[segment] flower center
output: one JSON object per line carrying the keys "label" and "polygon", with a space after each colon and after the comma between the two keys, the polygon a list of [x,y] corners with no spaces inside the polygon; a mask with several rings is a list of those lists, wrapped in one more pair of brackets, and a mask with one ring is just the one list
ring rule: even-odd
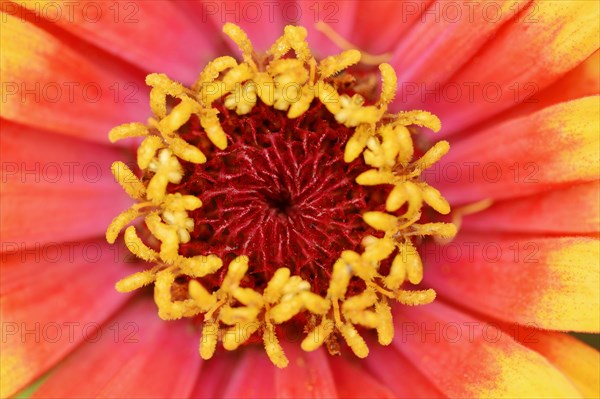
{"label": "flower center", "polygon": [[[196,318],[203,322],[199,354],[205,359],[212,357],[220,340],[226,350],[234,350],[255,336],[261,336],[268,356],[276,366],[284,367],[289,363],[276,336],[280,327],[290,323],[307,333],[300,346],[308,352],[325,345],[336,349],[342,341],[359,357],[366,357],[369,350],[359,331],[373,328],[381,345],[390,345],[394,334],[389,300],[412,306],[427,304],[435,299],[433,290],[405,290],[406,284],[420,284],[424,270],[413,240],[423,236],[454,237],[457,227],[448,223],[419,223],[424,204],[445,215],[451,210],[441,193],[421,180],[421,173],[440,159],[449,149],[447,141],[438,142],[416,160],[412,137],[414,125],[440,130],[439,119],[423,110],[388,114],[387,109],[395,94],[397,79],[390,65],[381,63],[381,96],[375,101],[356,92],[373,92],[368,75],[358,79],[342,71],[360,62],[361,52],[351,49],[317,62],[307,45],[305,28],[289,26],[264,56],[257,56],[246,34],[236,25],[226,24],[223,31],[240,47],[244,60],[239,63],[231,57],[219,57],[208,64],[190,89],[161,74],[149,74],[151,117],[148,124],[130,123],[116,127],[108,134],[111,141],[137,136],[144,137],[137,151],[137,174],[120,161],[111,166],[116,179],[136,203],[115,218],[106,232],[107,241],[113,243],[125,227],[124,239],[129,251],[155,266],[117,282],[117,291],[128,292],[154,283],[154,297],[161,319]],[[127,226],[142,216],[144,223]]]}
{"label": "flower center", "polygon": [[[285,113],[261,103],[256,105],[249,114],[239,115],[219,105],[221,124],[229,142],[227,149],[209,155],[206,163],[199,165],[184,162],[185,176],[181,183],[168,191],[197,196],[202,200],[203,207],[189,213],[195,225],[203,227],[190,232],[192,240],[180,247],[180,252],[188,257],[212,252],[222,258],[245,254],[256,267],[246,282],[248,286],[263,289],[279,265],[286,265],[293,274],[312,281],[313,290],[322,294],[327,293],[329,269],[344,249],[359,250],[361,238],[369,231],[374,232],[362,219],[362,212],[366,207],[366,190],[354,182],[355,178],[367,169],[360,160],[350,163],[344,163],[344,147],[353,130],[339,124],[319,102],[296,119],[288,119]],[[200,143],[204,133],[195,117],[179,130],[180,136],[190,143]]]}

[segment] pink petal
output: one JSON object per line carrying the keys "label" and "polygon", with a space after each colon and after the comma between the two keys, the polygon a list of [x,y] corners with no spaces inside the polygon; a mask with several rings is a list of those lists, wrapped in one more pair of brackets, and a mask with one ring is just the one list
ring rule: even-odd
{"label": "pink petal", "polygon": [[543,109],[560,103],[600,94],[600,74],[597,73],[600,68],[600,51],[597,51],[583,62],[547,88],[539,92],[536,88],[532,86],[532,94],[530,98],[500,114],[460,133],[461,138],[494,125],[511,119],[528,115]]}
{"label": "pink petal", "polygon": [[308,398],[337,398],[336,385],[329,365],[327,361],[327,354],[324,349],[317,350],[313,352],[304,352],[300,347],[300,343],[296,340],[290,339],[289,343],[282,339],[282,346],[289,360],[289,364],[286,368],[275,371],[275,383],[277,396],[281,398],[295,398],[299,397]]}
{"label": "pink petal", "polygon": [[223,48],[224,55],[233,53],[238,54],[239,50],[236,44],[222,33],[222,27],[227,21],[239,26],[245,31],[253,45],[255,50],[259,53],[265,52],[283,33],[284,26],[289,22],[286,17],[289,12],[292,16],[296,6],[292,1],[272,2],[243,2],[235,0],[225,0],[217,2],[210,2],[190,1],[180,3],[183,8],[190,12],[198,24],[212,25],[214,42],[218,43],[224,41],[228,49]]}
{"label": "pink petal", "polygon": [[32,396],[38,398],[75,398],[90,397],[113,398],[117,397],[138,398],[181,398],[189,395],[200,367],[201,360],[196,351],[189,349],[196,347],[198,338],[187,320],[165,322],[158,318],[152,299],[148,297],[141,297],[134,301],[115,317],[101,328],[102,334],[97,341],[85,343],[59,366]]}
{"label": "pink petal", "polygon": [[594,181],[544,193],[517,199],[511,199],[494,204],[487,210],[465,217],[462,224],[461,230],[524,232],[574,234],[590,234],[598,232],[600,221],[599,197],[600,185],[599,181]]}
{"label": "pink petal", "polygon": [[335,381],[337,393],[340,398],[383,398],[390,399],[395,397],[392,391],[374,377],[372,377],[362,364],[363,360],[355,358],[338,356],[330,356],[328,359],[333,376]]}
{"label": "pink petal", "polygon": [[445,397],[433,383],[421,372],[403,355],[393,347],[384,347],[373,341],[369,346],[370,355],[364,360],[366,369],[377,379],[392,391],[395,397],[404,398],[441,398]]}
{"label": "pink petal", "polygon": [[3,155],[2,172],[2,195],[0,202],[2,209],[0,233],[4,242],[20,246],[39,245],[48,242],[59,242],[93,236],[102,235],[113,218],[130,205],[131,201],[115,181],[110,171],[112,161],[129,158],[123,149],[96,144],[42,131],[2,120],[2,142],[0,147]]}
{"label": "pink petal", "polygon": [[367,1],[361,2],[358,11],[355,15],[354,25],[347,38],[352,43],[360,50],[376,55],[394,50],[410,33],[416,27],[422,24],[423,14],[429,7],[433,0],[380,0],[378,1]]}
{"label": "pink petal", "polygon": [[271,398],[276,397],[277,390],[275,386],[274,375],[277,371],[275,366],[271,363],[262,347],[258,344],[256,345],[251,345],[244,349],[233,370],[227,370],[228,378],[223,381],[225,390],[223,394],[223,398]]}
{"label": "pink petal", "polygon": [[317,0],[308,2],[304,1],[295,1],[295,7],[289,6],[291,15],[292,10],[297,11],[299,21],[297,24],[305,27],[308,32],[307,40],[312,51],[318,59],[334,54],[338,54],[340,50],[327,36],[317,30],[314,25],[321,20],[327,24],[340,35],[345,38],[349,38],[354,28],[353,20],[355,20],[359,7],[359,3],[354,1],[337,1]]}
{"label": "pink petal", "polygon": [[148,115],[148,90],[143,81],[143,74],[129,75],[127,68],[118,68],[105,62],[97,51],[91,53],[98,59],[92,59],[72,48],[70,43],[66,43],[37,26],[7,14],[2,14],[2,47],[0,76],[3,83],[2,117],[12,121],[85,139],[106,143],[108,130],[120,123],[145,120]]}
{"label": "pink petal", "polygon": [[203,363],[201,371],[195,383],[194,388],[189,398],[207,399],[211,399],[219,397],[223,397],[223,394],[230,384],[231,378],[236,367],[241,363],[241,359],[243,355],[243,349],[231,352],[223,350],[218,350],[214,357],[208,361]]}
{"label": "pink petal", "polygon": [[[96,331],[117,308],[129,297],[116,293],[114,283],[129,273],[121,259],[126,252],[124,248],[110,247],[102,240],[85,242],[53,243],[11,254],[3,253],[0,277],[1,310],[3,327],[3,339],[0,345],[2,356],[1,379],[1,397],[10,396],[49,369],[83,342],[93,340]],[[100,330],[105,336],[110,337],[111,331]]]}
{"label": "pink petal", "polygon": [[216,47],[210,39],[210,35],[214,30],[213,26],[208,24],[195,24],[172,3],[167,1],[149,1],[133,0],[125,3],[86,1],[49,5],[25,1],[17,1],[23,6],[37,13],[38,17],[49,19],[84,41],[88,41],[105,50],[134,64],[144,71],[166,73],[175,80],[192,83],[198,76],[205,63],[215,57]]}

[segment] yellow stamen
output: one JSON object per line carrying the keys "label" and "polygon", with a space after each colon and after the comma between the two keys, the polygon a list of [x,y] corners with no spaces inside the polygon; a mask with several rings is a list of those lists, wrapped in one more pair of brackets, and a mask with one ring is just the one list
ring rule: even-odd
{"label": "yellow stamen", "polygon": [[426,289],[428,290],[414,291],[399,290],[396,296],[396,300],[402,304],[410,306],[414,306],[427,304],[431,303],[435,299],[436,295],[435,291],[431,289]]}
{"label": "yellow stamen", "polygon": [[211,320],[205,320],[202,331],[201,336],[199,350],[200,355],[202,359],[207,360],[211,358],[215,354],[218,338],[218,327],[217,323]]}
{"label": "yellow stamen", "polygon": [[134,208],[130,208],[123,212],[113,219],[107,230],[106,235],[106,239],[108,243],[113,244],[118,236],[118,235],[126,225],[130,223],[137,218],[141,214],[138,210]]}
{"label": "yellow stamen", "polygon": [[159,203],[165,196],[168,183],[179,183],[183,176],[183,170],[181,165],[178,160],[169,149],[162,149],[157,157],[150,162],[148,169],[156,173],[151,179],[147,187],[147,195],[148,199]]}
{"label": "yellow stamen", "polygon": [[[348,41],[336,32],[329,25],[322,21],[315,22],[315,28],[319,31],[326,35],[333,43],[341,49],[356,49],[357,47]],[[369,65],[378,65],[383,62],[386,62],[390,60],[393,54],[387,53],[378,55],[374,55],[361,51],[362,57],[362,63]]]}
{"label": "yellow stamen", "polygon": [[215,108],[210,110],[205,110],[202,114],[200,119],[202,127],[204,128],[208,137],[213,144],[218,148],[222,150],[227,149],[227,139],[225,134],[220,124],[219,120],[217,116],[218,112]]}
{"label": "yellow stamen", "polygon": [[111,167],[111,171],[117,181],[123,188],[130,197],[134,199],[143,199],[146,193],[146,188],[142,182],[138,179],[128,166],[122,162],[118,161],[113,163]]}
{"label": "yellow stamen", "polygon": [[265,330],[263,336],[263,341],[266,353],[273,364],[280,368],[286,368],[289,362],[275,334],[274,326],[267,320],[265,326]]}
{"label": "yellow stamen", "polygon": [[156,278],[156,268],[144,271],[133,274],[121,280],[117,283],[115,287],[117,291],[122,293],[129,292],[133,291],[154,282]]}
{"label": "yellow stamen", "polygon": [[130,252],[134,254],[141,259],[149,262],[156,261],[159,257],[158,253],[145,245],[139,237],[136,231],[134,226],[129,226],[126,230],[124,238],[125,239],[125,243]]}
{"label": "yellow stamen", "polygon": [[415,125],[428,128],[435,132],[441,131],[441,123],[439,119],[434,115],[426,111],[415,110],[413,111],[400,112],[397,116],[396,123],[407,126],[410,125]]}
{"label": "yellow stamen", "polygon": [[109,139],[111,143],[115,142],[122,139],[134,137],[145,136],[149,134],[148,129],[144,125],[140,123],[135,122],[121,125],[114,128],[109,132]]}
{"label": "yellow stamen", "polygon": [[198,281],[194,280],[190,280],[188,289],[191,298],[195,300],[197,305],[201,308],[201,311],[205,312],[211,309],[217,302],[216,295],[209,293]]}
{"label": "yellow stamen", "polygon": [[333,332],[334,330],[334,323],[327,318],[323,318],[322,322],[307,334],[307,335],[303,340],[301,344],[301,348],[305,351],[309,352],[318,349]]}
{"label": "yellow stamen", "polygon": [[361,52],[357,50],[351,49],[353,50],[347,50],[336,56],[331,56],[327,57],[321,61],[318,65],[318,72],[321,79],[326,79],[351,66],[356,64],[360,61],[361,57]]}
{"label": "yellow stamen", "polygon": [[255,56],[254,50],[252,44],[244,31],[238,26],[234,24],[230,23],[226,23],[223,28],[223,32],[233,40],[238,46],[242,52],[244,61],[245,62],[251,65],[254,65],[253,57]]}
{"label": "yellow stamen", "polygon": [[369,351],[367,346],[364,340],[353,325],[349,323],[345,323],[339,327],[341,333],[346,342],[352,350],[356,356],[360,358],[364,358],[368,356]]}
{"label": "yellow stamen", "polygon": [[388,345],[392,342],[394,335],[393,317],[392,316],[391,309],[388,304],[387,299],[383,299],[375,304],[375,311],[379,319],[379,323],[377,327],[378,341],[381,345]]}
{"label": "yellow stamen", "polygon": [[158,307],[158,316],[164,320],[169,320],[178,319],[184,317],[191,317],[197,315],[201,310],[193,299],[177,300],[173,301],[172,296],[172,286],[177,276],[171,268],[160,271],[156,276],[154,298],[154,299]]}
{"label": "yellow stamen", "polygon": [[[219,76],[223,72],[238,65],[235,59],[229,56],[222,56],[208,63],[193,86],[194,91],[202,93],[215,88],[215,86],[211,85]],[[213,102],[211,101],[202,101],[202,103],[208,106]],[[217,93],[219,95],[214,99],[221,97],[224,93]],[[200,98],[205,98],[201,94]]]}

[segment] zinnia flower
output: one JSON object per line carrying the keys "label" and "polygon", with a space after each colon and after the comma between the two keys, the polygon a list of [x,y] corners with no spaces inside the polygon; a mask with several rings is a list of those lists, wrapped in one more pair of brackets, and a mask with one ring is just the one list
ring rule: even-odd
{"label": "zinnia flower", "polygon": [[379,2],[54,2],[18,1],[2,3],[2,153],[1,396],[14,396],[38,380],[26,394],[39,397],[595,397],[600,394],[600,354],[565,332],[597,333],[600,329],[599,210],[599,3],[592,1],[533,1],[455,2],[423,0]]}

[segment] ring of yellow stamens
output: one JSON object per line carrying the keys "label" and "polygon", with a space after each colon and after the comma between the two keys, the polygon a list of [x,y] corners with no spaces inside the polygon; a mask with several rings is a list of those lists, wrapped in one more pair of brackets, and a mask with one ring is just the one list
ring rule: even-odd
{"label": "ring of yellow stamens", "polygon": [[[288,26],[263,59],[258,58],[247,35],[238,26],[227,23],[223,30],[241,49],[243,60],[240,64],[232,57],[220,57],[208,63],[191,89],[171,80],[165,74],[150,74],[145,81],[151,86],[150,105],[154,116],[146,124],[130,123],[113,128],[108,136],[112,142],[129,137],[144,137],[137,151],[137,166],[149,177],[142,182],[123,162],[114,162],[112,170],[116,180],[137,203],[116,217],[106,231],[107,242],[114,243],[120,231],[141,216],[149,232],[159,242],[158,249],[145,244],[132,225],[125,229],[125,241],[128,249],[141,259],[156,263],[155,267],[132,275],[118,282],[116,287],[119,292],[128,292],[152,283],[160,318],[175,319],[205,314],[199,353],[204,360],[212,357],[220,340],[227,351],[236,349],[256,333],[261,333],[266,352],[276,366],[285,367],[288,362],[276,335],[277,326],[288,322],[300,313],[309,313],[318,321],[300,344],[303,350],[315,351],[334,334],[340,335],[358,357],[368,356],[368,347],[355,326],[376,330],[380,345],[389,345],[395,335],[389,300],[410,306],[430,303],[436,297],[433,290],[408,291],[401,288],[405,283],[419,284],[423,277],[423,265],[411,238],[428,235],[451,239],[456,233],[456,227],[448,223],[418,224],[424,202],[441,214],[448,214],[451,208],[439,191],[422,181],[421,173],[438,161],[449,149],[448,142],[440,141],[414,162],[414,146],[408,126],[417,125],[439,131],[441,122],[425,110],[389,114],[386,110],[396,94],[397,76],[390,65],[381,63],[382,90],[379,101],[369,106],[361,95],[340,94],[331,82],[333,76],[361,61],[359,50],[348,50],[317,62],[308,48],[305,28]],[[202,207],[202,202],[194,196],[168,193],[170,183],[180,184],[185,175],[180,161],[202,164],[208,160],[200,149],[179,137],[178,130],[193,116],[197,117],[209,141],[221,151],[227,148],[228,140],[212,102],[222,99],[224,106],[240,115],[250,113],[258,100],[286,113],[290,120],[304,114],[315,100],[320,101],[339,123],[355,130],[345,147],[344,161],[350,163],[361,156],[371,168],[358,176],[355,181],[362,186],[393,185],[386,201],[386,212],[375,211],[362,214],[364,222],[380,233],[381,237],[367,236],[362,239],[363,252],[343,251],[334,264],[325,297],[313,292],[310,282],[293,275],[283,264],[274,272],[263,291],[239,286],[250,268],[248,256],[239,255],[228,264],[220,287],[211,293],[202,283],[202,277],[213,275],[224,267],[222,259],[212,254],[190,257],[180,256],[179,245],[189,242],[195,226],[188,213]],[[179,276],[190,278],[185,292],[174,296],[173,288]],[[347,295],[352,280],[363,280],[366,290],[353,295]],[[380,273],[380,264],[393,256],[387,275]],[[166,104],[169,97],[177,100],[173,107]],[[399,210],[406,205],[406,211],[399,215]],[[291,50],[296,57],[286,57]]]}

